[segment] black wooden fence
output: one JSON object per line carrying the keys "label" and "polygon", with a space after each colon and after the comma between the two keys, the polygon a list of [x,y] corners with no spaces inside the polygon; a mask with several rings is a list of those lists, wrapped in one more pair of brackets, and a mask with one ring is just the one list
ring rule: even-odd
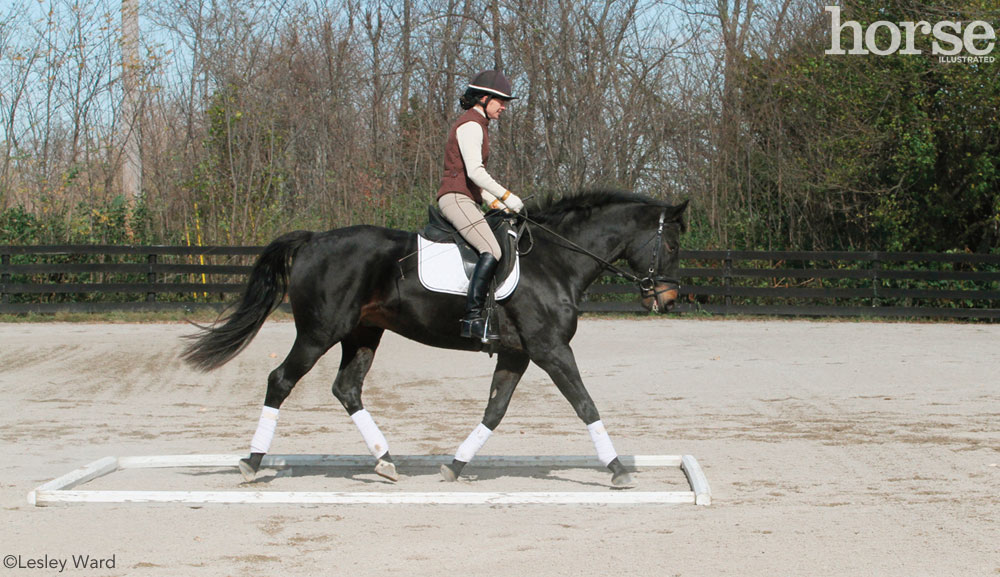
{"label": "black wooden fence", "polygon": [[[682,251],[680,275],[683,286],[676,312],[754,315],[927,317],[1000,319],[1000,255],[861,252]],[[93,246],[0,246],[0,314],[65,312],[148,311],[219,307],[237,297],[260,247]],[[588,312],[642,312],[634,286],[609,277],[591,287],[581,308]]]}

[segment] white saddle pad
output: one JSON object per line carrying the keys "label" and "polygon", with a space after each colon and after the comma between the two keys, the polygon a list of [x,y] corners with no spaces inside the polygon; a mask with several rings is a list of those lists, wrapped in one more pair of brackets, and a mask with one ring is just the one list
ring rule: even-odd
{"label": "white saddle pad", "polygon": [[[418,276],[423,286],[430,291],[459,295],[467,295],[469,280],[465,274],[464,267],[457,245],[450,243],[435,243],[423,237],[418,234]],[[499,301],[509,297],[516,287],[519,279],[519,258],[515,255],[515,263],[511,272],[501,285],[497,287],[495,299]]]}

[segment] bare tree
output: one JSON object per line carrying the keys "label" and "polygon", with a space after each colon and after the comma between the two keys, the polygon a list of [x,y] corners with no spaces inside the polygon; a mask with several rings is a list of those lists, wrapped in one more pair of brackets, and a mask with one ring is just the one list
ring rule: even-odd
{"label": "bare tree", "polygon": [[[421,205],[432,201],[440,176],[441,150],[449,123],[458,115],[457,101],[467,79],[484,68],[503,68],[522,97],[497,126],[492,171],[523,193],[562,191],[597,185],[631,187],[665,195],[661,183],[683,186],[685,173],[708,149],[687,144],[694,136],[677,117],[697,117],[698,98],[677,89],[685,62],[673,56],[681,42],[661,38],[679,27],[661,14],[669,7],[658,0],[491,0],[484,6],[465,0],[391,1],[379,0],[221,0],[159,0],[143,7],[171,59],[144,63],[142,81],[132,83],[126,66],[119,77],[105,73],[106,82],[94,84],[125,99],[121,115],[108,117],[119,129],[142,119],[144,195],[163,235],[179,222],[200,226],[207,242],[257,242],[289,226],[333,226],[366,221],[406,227]],[[32,91],[30,125],[39,142],[36,174],[54,165],[50,158],[86,140],[60,131],[74,124],[57,122],[63,95],[60,84],[39,84]],[[37,45],[56,44],[69,27],[57,22],[36,29]],[[48,49],[36,51],[38,69],[65,66]],[[129,155],[113,145],[104,147],[117,169]],[[135,85],[146,95],[138,113],[129,107]],[[89,123],[101,106],[76,108]],[[132,45],[123,41],[121,63],[128,63]]]}
{"label": "bare tree", "polygon": [[12,165],[20,141],[25,135],[20,122],[21,106],[28,97],[29,82],[33,75],[36,64],[40,57],[40,51],[33,47],[20,44],[18,31],[28,28],[24,12],[11,5],[10,12],[2,15],[0,22],[0,89],[0,122],[3,132],[4,159],[0,169],[0,208],[4,206],[4,201],[9,199],[15,176]]}

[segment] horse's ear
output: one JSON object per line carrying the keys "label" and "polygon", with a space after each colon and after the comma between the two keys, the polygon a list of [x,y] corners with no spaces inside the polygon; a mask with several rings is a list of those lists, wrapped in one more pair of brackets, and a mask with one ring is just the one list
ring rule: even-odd
{"label": "horse's ear", "polygon": [[668,207],[669,211],[667,222],[675,222],[679,223],[681,232],[686,232],[687,226],[683,218],[683,215],[687,208],[690,200],[686,199],[679,204]]}
{"label": "horse's ear", "polygon": [[673,220],[680,220],[683,214],[688,206],[690,199],[685,199],[681,204],[675,205],[671,207],[672,211],[671,215]]}

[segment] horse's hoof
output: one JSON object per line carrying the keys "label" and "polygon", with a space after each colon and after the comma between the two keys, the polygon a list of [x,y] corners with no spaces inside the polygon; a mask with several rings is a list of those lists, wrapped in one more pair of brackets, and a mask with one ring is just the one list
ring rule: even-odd
{"label": "horse's hoof", "polygon": [[380,459],[379,459],[375,469],[375,473],[384,478],[394,482],[399,481],[399,476],[396,470],[394,463]]}
{"label": "horse's hoof", "polygon": [[628,472],[621,472],[614,475],[612,479],[612,483],[614,487],[619,488],[631,488],[635,486],[635,484],[631,476]]}
{"label": "horse's hoof", "polygon": [[243,458],[239,460],[238,465],[240,472],[247,483],[254,482],[256,474],[256,470],[253,468],[248,459]]}
{"label": "horse's hoof", "polygon": [[448,482],[453,482],[457,481],[458,475],[454,469],[450,465],[446,464],[442,464],[440,468],[440,473],[443,479]]}

